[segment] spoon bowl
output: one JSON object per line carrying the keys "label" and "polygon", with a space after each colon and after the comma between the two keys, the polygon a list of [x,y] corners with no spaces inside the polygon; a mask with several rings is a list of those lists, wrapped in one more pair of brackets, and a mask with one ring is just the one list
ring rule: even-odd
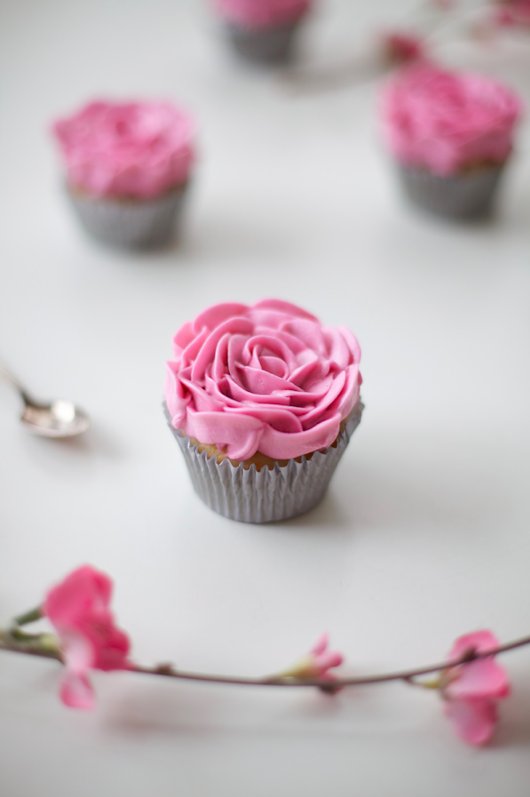
{"label": "spoon bowl", "polygon": [[64,399],[58,399],[47,403],[36,401],[10,372],[0,362],[0,373],[18,392],[24,404],[24,408],[20,420],[27,429],[35,434],[50,438],[67,438],[82,434],[89,427],[90,421],[86,413],[72,402]]}
{"label": "spoon bowl", "polygon": [[21,416],[21,421],[29,430],[35,434],[47,437],[62,438],[76,436],[82,434],[89,427],[89,419],[85,412],[68,400],[56,400],[49,404],[40,404],[34,403],[26,404]]}

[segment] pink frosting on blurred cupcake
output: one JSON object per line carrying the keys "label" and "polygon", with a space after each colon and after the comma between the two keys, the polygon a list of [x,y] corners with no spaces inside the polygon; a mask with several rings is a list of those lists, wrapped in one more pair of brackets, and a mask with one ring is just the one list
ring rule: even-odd
{"label": "pink frosting on blurred cupcake", "polygon": [[66,167],[69,187],[82,190],[96,197],[151,199],[186,183],[194,160],[194,127],[189,115],[169,103],[157,102],[135,102],[119,103],[96,101],[88,104],[71,116],[57,121],[53,127]]}
{"label": "pink frosting on blurred cupcake", "polygon": [[505,86],[485,76],[447,71],[430,64],[422,63],[402,70],[387,83],[382,93],[381,103],[383,134],[387,144],[397,159],[404,165],[423,168],[437,175],[449,175],[469,166],[487,163],[503,163],[512,151],[514,127],[521,115],[522,105],[516,94]]}
{"label": "pink frosting on blurred cupcake", "polygon": [[309,9],[312,4],[313,0],[212,0],[220,15],[229,22],[242,27],[255,28],[265,28],[281,26],[294,22],[303,16]]}
{"label": "pink frosting on blurred cupcake", "polygon": [[239,304],[221,304],[208,308],[193,321],[183,325],[174,336],[174,360],[167,363],[165,398],[173,427],[204,444],[212,444],[235,460],[247,460],[257,452],[278,460],[286,460],[326,448],[333,443],[358,400],[361,381],[359,370],[360,350],[356,337],[344,327],[334,328],[321,325],[317,318],[298,307],[284,301],[269,299],[250,306]]}

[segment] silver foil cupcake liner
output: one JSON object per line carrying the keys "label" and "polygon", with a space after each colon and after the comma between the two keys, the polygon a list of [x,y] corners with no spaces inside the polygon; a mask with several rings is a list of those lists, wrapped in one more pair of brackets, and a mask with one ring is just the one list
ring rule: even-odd
{"label": "silver foil cupcake liner", "polygon": [[484,218],[491,215],[498,187],[504,168],[504,163],[497,166],[490,166],[449,176],[438,176],[421,169],[399,165],[399,172],[404,191],[409,200],[416,206],[431,213],[450,219],[461,220],[470,220]]}
{"label": "silver foil cupcake liner", "polygon": [[299,26],[300,19],[289,24],[265,29],[257,29],[240,27],[230,23],[225,23],[225,33],[234,52],[243,59],[257,64],[268,65],[278,65],[288,63],[294,56],[296,33]]}
{"label": "silver foil cupcake liner", "polygon": [[259,472],[254,464],[246,471],[242,463],[235,467],[229,460],[224,460],[219,464],[215,456],[208,458],[206,450],[199,454],[198,445],[192,445],[189,437],[173,427],[165,403],[164,410],[169,426],[183,453],[193,486],[199,497],[214,511],[233,520],[254,523],[262,523],[285,520],[304,513],[315,507],[324,496],[334,471],[344,452],[354,431],[360,423],[364,405],[358,400],[336,445],[314,453],[309,460],[304,455],[299,462],[291,460],[282,468],[276,462],[273,469],[264,466]]}
{"label": "silver foil cupcake liner", "polygon": [[138,249],[155,248],[170,242],[175,233],[186,194],[186,187],[181,187],[154,199],[148,200],[120,200],[92,197],[67,188],[67,192],[76,215],[85,231],[93,238],[107,245],[129,249]]}

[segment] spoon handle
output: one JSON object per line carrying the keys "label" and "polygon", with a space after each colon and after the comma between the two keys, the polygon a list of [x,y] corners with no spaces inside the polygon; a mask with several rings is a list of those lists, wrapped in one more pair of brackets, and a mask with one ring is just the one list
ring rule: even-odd
{"label": "spoon handle", "polygon": [[29,395],[25,389],[11,373],[6,369],[4,365],[0,361],[0,375],[16,389],[19,393],[25,403],[31,403]]}

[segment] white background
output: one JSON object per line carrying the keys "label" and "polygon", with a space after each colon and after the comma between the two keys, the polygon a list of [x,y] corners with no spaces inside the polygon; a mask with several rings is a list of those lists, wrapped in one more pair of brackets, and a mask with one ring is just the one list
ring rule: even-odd
{"label": "white background", "polygon": [[[90,562],[115,578],[115,611],[141,663],[172,660],[185,669],[256,675],[282,668],[305,652],[324,629],[347,658],[345,672],[358,674],[438,661],[459,634],[489,626],[505,641],[529,632],[530,494],[528,490],[530,362],[530,136],[525,122],[495,224],[453,227],[417,214],[400,201],[390,164],[377,141],[374,81],[333,92],[294,95],[270,75],[243,68],[228,57],[205,6],[191,0],[20,0],[4,3],[1,35],[0,216],[0,355],[39,396],[75,398],[91,413],[94,428],[77,442],[59,443],[33,438],[17,424],[18,400],[7,385],[0,385],[0,622],[37,603],[49,586],[82,562]],[[57,701],[58,666],[5,653],[0,657],[0,792],[3,797],[248,796],[419,797],[526,797],[530,792],[530,649],[505,656],[514,687],[494,743],[486,750],[469,749],[453,736],[436,695],[397,684],[341,693],[335,700],[313,692],[196,686],[124,674],[94,675],[99,704],[92,714],[68,710]],[[305,517],[266,527],[238,524],[214,515],[193,495],[180,453],[161,412],[164,366],[175,329],[210,303],[253,300],[277,295],[307,308],[327,323],[348,325],[362,342],[365,414],[322,505]],[[63,200],[60,167],[48,129],[52,119],[100,96],[173,98],[195,113],[201,154],[181,245],[152,255],[133,256],[107,251],[84,239]],[[384,21],[396,19],[396,2],[328,1],[306,30],[307,59],[326,63],[356,53]],[[439,57],[500,75],[524,91],[530,107],[530,39],[494,49],[444,44]]]}

